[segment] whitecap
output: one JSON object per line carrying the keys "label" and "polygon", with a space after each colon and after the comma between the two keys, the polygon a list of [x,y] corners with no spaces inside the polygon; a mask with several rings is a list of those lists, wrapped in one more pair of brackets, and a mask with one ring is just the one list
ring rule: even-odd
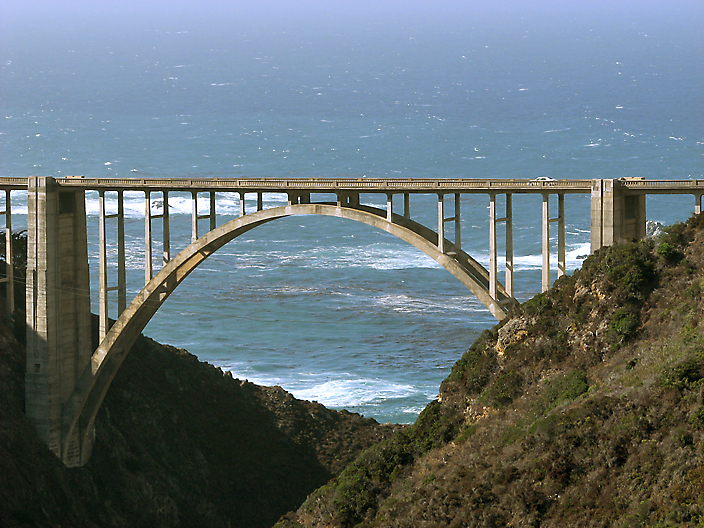
{"label": "whitecap", "polygon": [[417,394],[417,389],[410,385],[395,383],[377,378],[349,378],[347,379],[335,379],[322,382],[307,388],[297,389],[292,389],[291,392],[296,398],[318,402],[328,407],[339,408],[353,407],[366,404],[386,402],[393,399],[400,399]]}

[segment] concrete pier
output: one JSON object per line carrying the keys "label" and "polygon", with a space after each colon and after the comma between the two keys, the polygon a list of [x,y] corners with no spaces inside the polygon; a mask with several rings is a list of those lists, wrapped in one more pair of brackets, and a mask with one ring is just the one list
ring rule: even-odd
{"label": "concrete pier", "polygon": [[0,279],[0,283],[6,283],[6,291],[5,295],[6,299],[5,310],[7,317],[12,317],[14,310],[14,296],[15,294],[12,237],[12,224],[11,201],[11,189],[5,189],[5,204],[4,211],[0,211],[0,215],[5,216],[5,257],[6,255],[5,277]]}
{"label": "concrete pier", "polygon": [[83,189],[62,189],[53,178],[31,177],[28,182],[28,243],[26,291],[27,336],[26,413],[37,429],[39,435],[56,455],[69,467],[83,465],[90,457],[90,448],[83,450],[76,431],[69,437],[62,436],[63,407],[71,394],[79,377],[89,364],[93,351],[91,344],[90,288],[89,284],[84,193]]}
{"label": "concrete pier", "polygon": [[591,252],[601,247],[632,240],[643,239],[646,235],[646,195],[649,189],[646,180],[632,179],[622,180],[594,180],[591,193]]}

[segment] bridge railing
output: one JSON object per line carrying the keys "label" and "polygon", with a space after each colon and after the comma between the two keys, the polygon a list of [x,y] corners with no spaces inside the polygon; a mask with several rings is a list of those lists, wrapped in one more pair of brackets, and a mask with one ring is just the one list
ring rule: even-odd
{"label": "bridge railing", "polygon": [[7,189],[9,188],[14,189],[27,189],[28,183],[28,178],[24,177],[0,177],[0,187]]}
{"label": "bridge railing", "polygon": [[678,191],[687,192],[691,192],[704,191],[704,180],[634,180],[624,179],[619,181],[622,186],[631,190],[644,190],[646,193],[653,192],[677,193]]}

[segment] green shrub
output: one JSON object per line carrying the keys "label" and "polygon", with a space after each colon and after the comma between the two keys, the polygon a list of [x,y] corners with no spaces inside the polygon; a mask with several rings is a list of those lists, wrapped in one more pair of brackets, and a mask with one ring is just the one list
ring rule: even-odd
{"label": "green shrub", "polygon": [[508,424],[498,438],[501,445],[510,445],[519,440],[525,437],[526,433],[520,426]]}
{"label": "green shrub", "polygon": [[549,315],[553,307],[553,304],[550,298],[544,293],[540,293],[524,303],[523,307],[526,314],[530,316],[542,316]]}
{"label": "green shrub", "polygon": [[690,420],[692,424],[695,428],[700,429],[704,428],[704,405],[700,405],[698,409],[694,412]]}
{"label": "green shrub", "polygon": [[690,388],[698,384],[704,376],[704,359],[698,355],[694,355],[688,357],[679,363],[665,370],[660,377],[660,385],[666,388],[680,388],[678,389]]}
{"label": "green shrub", "polygon": [[555,407],[561,404],[575,399],[588,391],[589,387],[588,381],[585,373],[581,371],[575,371],[565,375],[556,377],[550,380],[545,387],[541,396],[536,402],[533,407],[534,412],[540,415],[544,414]]}
{"label": "green shrub", "polygon": [[661,244],[666,243],[676,248],[681,248],[687,245],[694,240],[694,232],[690,227],[690,222],[684,223],[683,221],[664,228],[664,233],[660,238]]}
{"label": "green shrub", "polygon": [[482,398],[487,404],[500,408],[506,406],[522,394],[522,376],[517,372],[514,370],[502,373],[496,377],[489,387],[483,393]]}
{"label": "green shrub", "polygon": [[596,254],[584,261],[582,277],[594,277],[603,276],[603,286],[606,291],[611,292],[615,303],[622,305],[632,303],[638,303],[644,301],[657,284],[657,274],[654,259],[650,252],[651,248],[650,244],[646,242],[634,242],[603,248]]}
{"label": "green shrub", "polygon": [[634,337],[640,325],[640,319],[639,314],[632,309],[624,308],[620,308],[615,311],[609,324],[609,330],[607,336],[608,341],[612,344],[620,344]]}
{"label": "green shrub", "polygon": [[704,279],[700,279],[693,281],[692,285],[686,290],[687,294],[692,297],[696,297],[700,295],[704,290]]}
{"label": "green shrub", "polygon": [[663,259],[667,264],[674,265],[680,262],[684,257],[684,253],[675,248],[673,245],[666,241],[659,244],[656,251],[657,255]]}
{"label": "green shrub", "polygon": [[489,330],[485,330],[479,338],[453,367],[450,374],[443,385],[447,382],[456,382],[463,383],[470,394],[479,394],[486,386],[498,367],[497,361],[494,352],[486,350],[495,340],[496,334]]}

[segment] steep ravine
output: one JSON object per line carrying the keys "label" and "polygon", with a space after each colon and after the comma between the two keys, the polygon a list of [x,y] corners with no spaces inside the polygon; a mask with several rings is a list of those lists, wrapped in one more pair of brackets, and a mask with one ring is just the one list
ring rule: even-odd
{"label": "steep ravine", "polygon": [[118,373],[106,397],[96,423],[97,438],[92,458],[84,468],[66,469],[43,444],[24,415],[24,348],[9,328],[0,325],[0,527],[31,526],[54,527],[270,527],[284,513],[299,506],[308,494],[342,470],[360,451],[389,435],[397,426],[382,425],[353,413],[331,411],[316,403],[299,401],[279,387],[260,387],[237,379],[182,350],[159,344],[147,338],[140,338]]}

